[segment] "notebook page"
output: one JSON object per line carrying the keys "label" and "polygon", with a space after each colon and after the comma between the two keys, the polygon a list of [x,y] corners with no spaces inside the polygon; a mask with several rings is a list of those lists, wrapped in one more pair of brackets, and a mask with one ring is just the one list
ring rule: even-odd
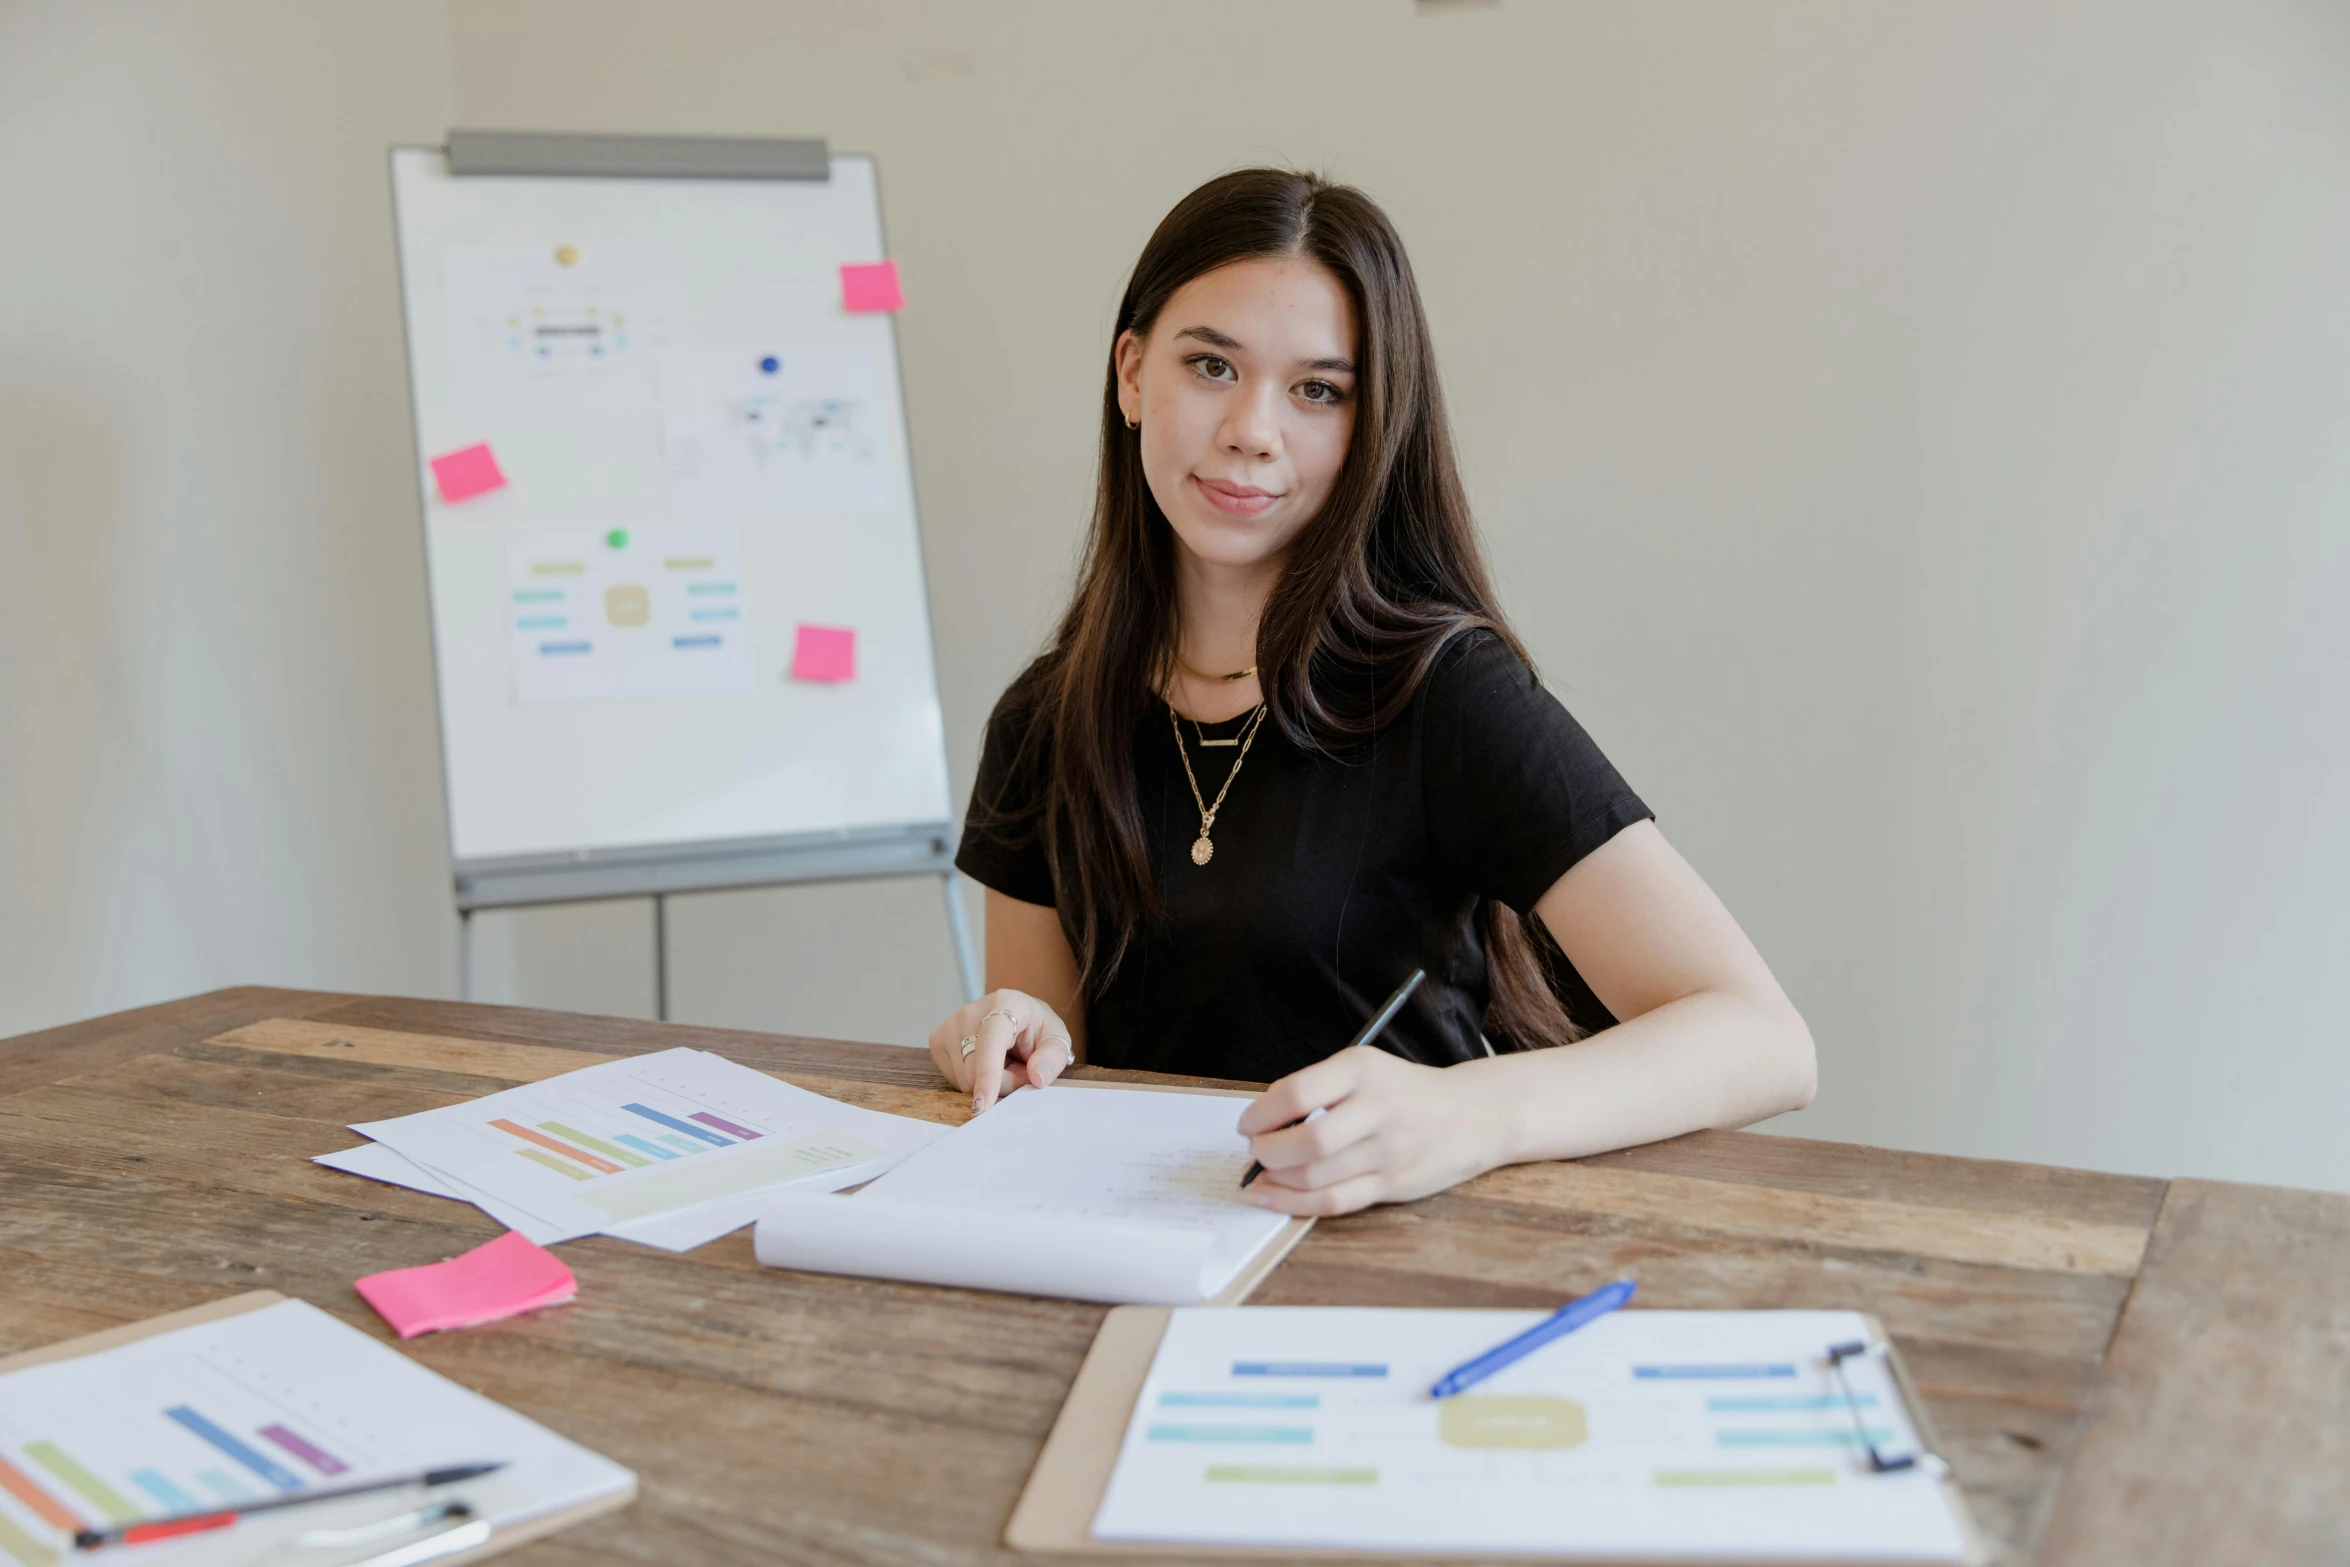
{"label": "notebook page", "polygon": [[1017,1092],[848,1198],[776,1203],[760,1221],[760,1260],[777,1265],[1116,1302],[1174,1304],[1205,1300],[1221,1290],[1287,1223],[1285,1216],[1256,1207],[1238,1186],[1250,1154],[1235,1126],[1246,1101],[1232,1097],[1064,1086]]}

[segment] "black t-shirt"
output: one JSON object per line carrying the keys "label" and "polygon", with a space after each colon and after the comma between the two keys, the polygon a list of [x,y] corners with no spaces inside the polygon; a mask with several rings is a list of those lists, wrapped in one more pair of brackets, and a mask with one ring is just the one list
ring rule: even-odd
{"label": "black t-shirt", "polygon": [[[1489,898],[1525,914],[1565,871],[1648,811],[1581,727],[1497,635],[1475,630],[1448,645],[1402,716],[1344,755],[1306,750],[1263,724],[1214,822],[1212,860],[1200,866],[1190,856],[1201,825],[1165,705],[1154,702],[1135,735],[1138,794],[1164,915],[1139,929],[1105,991],[1086,1003],[1089,1061],[1110,1066],[1270,1082],[1338,1051],[1415,966],[1429,975],[1379,1043],[1406,1059],[1443,1066],[1486,1054],[1481,1029],[1490,995],[1478,909]],[[1057,906],[1056,890],[1034,822],[1018,820],[1021,802],[1043,800],[1042,779],[1012,774],[1027,713],[1007,698],[990,718],[974,795],[1015,826],[992,826],[975,810],[956,865],[989,888],[1030,904]],[[1201,746],[1188,719],[1181,726],[1202,797],[1213,802],[1238,750]],[[1558,976],[1571,1016],[1594,1029],[1614,1021],[1569,966]],[[1238,735],[1246,718],[1201,727],[1210,740]]]}

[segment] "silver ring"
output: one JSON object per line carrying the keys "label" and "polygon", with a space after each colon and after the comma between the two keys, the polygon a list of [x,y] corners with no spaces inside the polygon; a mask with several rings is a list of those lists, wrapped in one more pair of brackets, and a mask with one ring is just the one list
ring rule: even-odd
{"label": "silver ring", "polygon": [[1061,1047],[1065,1056],[1064,1070],[1075,1065],[1073,1045],[1067,1035],[1055,1035],[1047,1042],[1058,1043]]}
{"label": "silver ring", "polygon": [[983,1015],[979,1022],[982,1028],[987,1021],[999,1016],[1009,1019],[1013,1024],[1016,1030],[1023,1026],[1017,1015],[1009,1009],[1000,1007]]}
{"label": "silver ring", "polygon": [[960,1059],[967,1059],[975,1052],[977,1043],[975,1036],[965,1036],[959,1043]]}

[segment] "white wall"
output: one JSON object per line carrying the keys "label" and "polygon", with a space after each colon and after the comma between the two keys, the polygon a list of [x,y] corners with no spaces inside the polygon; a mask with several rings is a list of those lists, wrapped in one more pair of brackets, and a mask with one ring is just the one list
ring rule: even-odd
{"label": "white wall", "polygon": [[455,112],[440,5],[59,3],[0,8],[0,1035],[249,979],[426,993],[447,984],[453,958],[423,591],[384,153],[392,141],[436,139]]}
{"label": "white wall", "polygon": [[[0,299],[0,490],[11,512],[71,517],[70,547],[44,531],[0,648],[75,647],[65,685],[0,683],[0,921],[0,1031],[239,977],[420,989],[448,982],[437,779],[377,148],[441,126],[821,135],[881,157],[888,226],[913,301],[901,321],[953,761],[966,782],[984,712],[1059,603],[1086,501],[1101,353],[1123,272],[1165,206],[1207,174],[1260,159],[1319,166],[1372,189],[1414,245],[1478,502],[1513,609],[1549,674],[1750,928],[1814,1024],[1824,1060],[1820,1103],[1784,1129],[1955,1151],[2350,1187],[2350,824],[2349,686],[2350,472],[2350,12],[2335,4],[1550,4],[1421,11],[1398,0],[812,5],[730,0],[465,0],[436,64],[422,7],[339,8],[309,47],[378,30],[387,62],[347,92],[248,83],[235,113],[317,118],[309,145],[271,140],[180,221],[222,247],[239,229],[212,209],[293,188],[307,256],[222,287],[245,397],[274,410],[239,449],[249,489],[169,483],[233,419],[189,396],[144,420],[137,347],[177,318],[150,298],[171,261],[127,252],[128,216],[67,225],[104,241],[31,258],[51,292],[116,335],[89,349],[16,288]],[[673,992],[685,1017],[913,1041],[953,997],[933,891],[915,883],[680,901]],[[49,143],[92,121],[114,176],[165,202],[181,121],[218,111],[190,83],[236,59],[260,9],[203,6],[172,41],[47,7],[37,25],[105,80],[0,91],[0,116]],[[642,904],[485,920],[485,974],[496,994],[622,1012],[649,1002]],[[306,295],[341,342],[341,400],[286,394],[271,312]],[[155,654],[146,617],[100,622],[110,569],[80,549],[88,532],[180,618]],[[237,620],[175,606],[221,528],[220,587],[254,601]],[[315,607],[315,579],[365,585],[356,620]],[[59,758],[148,744],[135,788],[113,767]],[[289,664],[269,612],[317,615]],[[332,421],[332,441],[291,438],[295,418]]]}

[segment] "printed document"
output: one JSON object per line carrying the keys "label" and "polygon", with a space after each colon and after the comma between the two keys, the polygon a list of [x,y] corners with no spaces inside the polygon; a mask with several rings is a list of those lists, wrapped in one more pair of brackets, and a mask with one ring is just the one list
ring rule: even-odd
{"label": "printed document", "polygon": [[[287,1300],[236,1316],[142,1339],[100,1353],[0,1374],[0,1561],[32,1567],[74,1559],[69,1545],[75,1528],[99,1530],[465,1464],[503,1462],[498,1473],[433,1492],[430,1499],[469,1501],[493,1531],[634,1490],[631,1472],[434,1373],[308,1303]],[[426,1541],[417,1528],[393,1529],[368,1549],[367,1527],[419,1510],[428,1494],[409,1488],[260,1515],[221,1531],[95,1555],[155,1567],[195,1567],[275,1561],[340,1562]],[[317,1535],[363,1532],[340,1551]]]}
{"label": "printed document", "polygon": [[753,1221],[763,1201],[794,1182],[830,1190],[867,1180],[946,1133],[944,1126],[840,1103],[707,1052],[682,1048],[597,1065],[439,1110],[352,1126],[497,1216],[516,1211],[539,1222],[524,1232],[541,1244],[602,1232],[672,1250],[686,1250]]}
{"label": "printed document", "polygon": [[1879,1355],[1846,1362],[1849,1399],[1827,1367],[1827,1346],[1870,1336],[1859,1313],[1823,1311],[1619,1311],[1546,1345],[1457,1396],[1432,1401],[1427,1390],[1444,1373],[1543,1320],[1540,1312],[1285,1308],[1174,1311],[1130,1421],[1091,1533],[1103,1540],[1667,1560],[1965,1561],[1967,1529],[1930,1465],[1873,1473],[1864,1443],[1889,1457],[1921,1451],[1895,1377]]}

